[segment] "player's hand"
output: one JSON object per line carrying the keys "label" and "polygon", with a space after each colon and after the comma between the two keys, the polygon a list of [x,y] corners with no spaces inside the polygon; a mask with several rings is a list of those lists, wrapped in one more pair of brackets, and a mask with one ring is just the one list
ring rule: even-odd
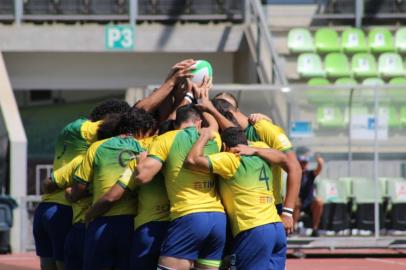
{"label": "player's hand", "polygon": [[324,160],[321,156],[320,154],[316,154],[315,158],[318,164],[324,164]]}
{"label": "player's hand", "polygon": [[205,76],[201,85],[199,87],[195,84],[193,84],[193,90],[195,98],[198,100],[198,107],[204,111],[210,111],[213,107],[213,105],[209,98],[209,92],[212,88],[212,81],[209,77]]}
{"label": "player's hand", "polygon": [[240,144],[235,147],[231,148],[231,152],[236,153],[234,154],[249,156],[255,155],[256,151],[256,149],[247,145]]}
{"label": "player's hand", "polygon": [[285,228],[286,234],[289,235],[293,233],[293,225],[294,227],[293,217],[282,214],[280,217],[281,217],[283,224]]}
{"label": "player's hand", "polygon": [[136,159],[137,164],[139,164],[143,162],[147,157],[148,156],[148,152],[144,151],[145,152],[141,152],[138,156],[137,154]]}
{"label": "player's hand", "polygon": [[65,199],[70,202],[72,202],[71,191],[72,193],[72,189],[73,188],[69,187],[65,189]]}
{"label": "player's hand", "polygon": [[53,183],[51,179],[51,178],[48,177],[44,179],[42,183],[42,186],[44,193],[48,194],[51,193],[57,189],[53,188]]}
{"label": "player's hand", "polygon": [[171,69],[165,81],[166,82],[176,83],[177,80],[181,78],[190,78],[194,76],[191,73],[191,69],[192,71],[194,66],[196,62],[196,61],[192,59],[187,59],[182,61],[175,64]]}
{"label": "player's hand", "polygon": [[266,115],[259,113],[256,113],[249,115],[249,122],[252,124],[254,124],[261,120],[266,120],[270,122],[272,122],[272,119]]}

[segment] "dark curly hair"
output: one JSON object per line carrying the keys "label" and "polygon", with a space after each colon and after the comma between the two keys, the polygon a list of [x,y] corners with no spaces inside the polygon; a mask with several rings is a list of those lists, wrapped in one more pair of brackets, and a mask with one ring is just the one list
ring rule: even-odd
{"label": "dark curly hair", "polygon": [[93,109],[88,118],[92,121],[98,121],[103,119],[109,114],[122,114],[127,112],[131,109],[130,108],[129,104],[125,101],[117,99],[109,99],[98,105]]}
{"label": "dark curly hair", "polygon": [[145,111],[145,110],[134,107],[124,114],[109,114],[99,127],[98,134],[98,138],[100,139],[112,137],[122,134],[128,134],[141,135],[146,134],[152,131],[153,133],[157,128],[157,123],[152,114]]}
{"label": "dark curly hair", "polygon": [[240,144],[248,145],[248,141],[243,131],[240,127],[232,127],[225,129],[221,134],[221,138],[224,143],[229,147],[234,147]]}

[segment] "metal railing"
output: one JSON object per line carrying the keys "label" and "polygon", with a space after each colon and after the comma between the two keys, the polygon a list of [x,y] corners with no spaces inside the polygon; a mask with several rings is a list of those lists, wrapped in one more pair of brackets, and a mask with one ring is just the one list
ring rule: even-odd
{"label": "metal railing", "polygon": [[35,170],[35,195],[39,196],[40,194],[41,196],[41,184],[43,179],[51,177],[51,174],[53,169],[53,165],[51,164],[39,164],[41,165],[36,165]]}
{"label": "metal railing", "polygon": [[176,1],[129,0],[106,3],[99,3],[102,1],[57,1],[41,0],[33,1],[15,0],[1,3],[0,10],[3,6],[4,13],[0,14],[0,21],[14,21],[18,24],[24,21],[94,21],[99,22],[122,21],[133,23],[137,21],[168,21],[191,20],[201,21],[216,20],[239,21],[243,21],[243,0],[233,1],[235,0],[216,1],[210,2],[194,0],[186,0],[184,5]]}

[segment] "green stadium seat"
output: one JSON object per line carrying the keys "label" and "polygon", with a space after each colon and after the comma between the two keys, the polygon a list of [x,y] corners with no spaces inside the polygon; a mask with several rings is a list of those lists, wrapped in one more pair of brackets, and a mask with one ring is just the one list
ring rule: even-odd
{"label": "green stadium seat", "polygon": [[350,90],[352,86],[356,86],[357,84],[357,82],[352,78],[340,78],[336,80],[334,84],[337,86],[342,86],[342,88],[336,89],[334,98],[335,98],[337,102],[347,104],[349,100],[350,96]]}
{"label": "green stadium seat", "polygon": [[322,53],[338,52],[341,51],[341,48],[338,35],[336,31],[332,29],[328,28],[322,28],[318,30],[317,30],[315,34],[315,44],[317,52]]}
{"label": "green stadium seat", "polygon": [[347,77],[351,76],[351,73],[349,61],[346,55],[342,53],[330,53],[325,57],[324,64],[327,77],[332,78],[336,78]]}
{"label": "green stadium seat", "polygon": [[326,179],[322,179],[317,181],[317,196],[323,200],[324,204],[323,209],[323,213],[320,224],[320,228],[324,230],[341,231],[349,228],[350,220],[349,214],[347,209],[348,195],[346,192],[347,191],[345,185],[341,182],[333,180]]}
{"label": "green stadium seat", "polygon": [[379,56],[378,65],[379,76],[386,78],[403,76],[406,74],[404,68],[402,59],[400,55],[396,53],[384,53]]}
{"label": "green stadium seat", "polygon": [[[317,107],[317,122],[320,127],[325,128],[342,128],[346,126],[344,115],[344,114],[340,107],[332,105],[326,105],[322,106]],[[331,99],[331,94],[330,97]]]}
{"label": "green stadium seat", "polygon": [[344,51],[344,52],[353,54],[354,53],[368,52],[368,48],[366,38],[364,33],[361,29],[357,28],[348,28],[342,32],[341,41],[341,45]]}
{"label": "green stadium seat", "polygon": [[[356,221],[356,228],[363,230],[374,230],[374,215],[375,189],[374,191],[375,183],[370,179],[361,178],[357,179],[353,179],[352,184],[353,192],[356,205],[356,211],[355,215]],[[379,204],[380,218],[380,226],[382,226],[384,222],[383,207],[383,193],[382,188],[380,183],[378,183],[377,188],[377,195]]]}
{"label": "green stadium seat", "polygon": [[312,53],[305,53],[300,55],[299,54],[297,65],[297,71],[300,77],[304,78],[319,77],[325,77],[325,71],[324,71],[321,59],[319,55]]}
{"label": "green stadium seat", "polygon": [[388,29],[379,27],[381,28],[375,28],[370,31],[368,37],[369,48],[371,49],[371,52],[376,53],[392,52],[396,50],[395,49],[393,38],[391,33]]}
{"label": "green stadium seat", "polygon": [[395,46],[398,52],[402,53],[406,53],[406,27],[402,27],[397,30],[395,36]]}
{"label": "green stadium seat", "polygon": [[357,84],[356,80],[352,78],[340,78],[335,81],[335,85],[351,87],[352,86],[356,86]]}
{"label": "green stadium seat", "polygon": [[378,75],[378,71],[375,57],[372,55],[368,53],[356,53],[352,58],[352,72],[355,77],[358,78],[377,77]]}
{"label": "green stadium seat", "polygon": [[[352,183],[355,179],[356,180],[360,178],[346,177],[342,177],[337,180],[342,183],[341,185],[343,186],[348,197],[348,199],[354,197],[353,192]],[[361,179],[363,179],[362,177]]]}
{"label": "green stadium seat", "polygon": [[381,118],[382,120],[382,117],[387,117],[387,123],[390,128],[396,128],[400,127],[400,117],[395,107],[389,106],[383,106],[379,108],[380,119]]}
{"label": "green stadium seat", "polygon": [[400,111],[400,122],[402,127],[406,127],[406,107],[402,107]]}
{"label": "green stadium seat", "polygon": [[406,181],[399,179],[388,179],[387,184],[387,191],[389,196],[391,205],[390,218],[390,229],[406,231],[406,214],[405,216],[406,208]]}
{"label": "green stadium seat", "polygon": [[291,53],[297,53],[314,52],[315,48],[313,38],[309,30],[304,28],[295,28],[291,30],[290,30],[288,34],[288,48]]}
{"label": "green stadium seat", "polygon": [[389,85],[394,86],[405,86],[405,88],[390,89],[386,90],[387,95],[391,101],[391,102],[404,104],[405,101],[406,103],[406,78],[404,77],[399,77],[397,78],[393,78],[389,81]]}
{"label": "green stadium seat", "polygon": [[[362,85],[367,86],[384,86],[385,84],[385,82],[380,78],[367,78],[362,81]],[[374,100],[375,91],[374,88],[370,88],[372,89],[363,89],[361,93],[362,96],[365,97],[365,101],[369,102],[373,102]],[[382,100],[381,98],[380,100]]]}
{"label": "green stadium seat", "polygon": [[[305,94],[308,100],[312,103],[323,103],[328,100],[330,99],[330,94],[332,93],[328,90],[318,89],[310,89],[305,92]],[[313,78],[308,81],[307,85],[310,86],[317,86],[315,87],[326,86],[331,85],[331,84],[327,79],[323,78]]]}

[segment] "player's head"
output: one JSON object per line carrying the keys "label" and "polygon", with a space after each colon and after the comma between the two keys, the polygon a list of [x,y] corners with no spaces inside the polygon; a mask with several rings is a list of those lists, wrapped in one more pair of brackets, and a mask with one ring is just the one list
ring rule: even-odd
{"label": "player's head", "polygon": [[133,107],[125,114],[122,117],[119,124],[118,129],[119,134],[133,134],[137,139],[141,139],[152,135],[155,131],[157,127],[157,123],[152,114],[145,111],[145,110]]}
{"label": "player's head", "polygon": [[175,125],[178,128],[190,126],[194,126],[199,129],[200,129],[202,124],[202,115],[200,110],[195,106],[191,104],[189,105],[185,105],[180,107],[176,110],[176,114]]}
{"label": "player's head", "polygon": [[301,166],[302,170],[304,170],[307,168],[310,158],[310,150],[308,147],[304,146],[301,146],[296,149],[296,154],[299,162]]}
{"label": "player's head", "polygon": [[237,99],[236,100],[235,96],[228,92],[222,92],[218,94],[213,98],[216,99],[220,99],[225,100],[230,103],[230,104],[236,108],[239,108],[239,105]]}
{"label": "player's head", "polygon": [[237,110],[232,104],[227,101],[223,99],[213,99],[212,102],[213,105],[217,110],[220,113],[226,118],[234,124],[238,126],[239,126],[239,123],[235,116],[235,114],[237,111]]}
{"label": "player's head", "polygon": [[115,113],[119,114],[126,113],[130,108],[130,107],[127,102],[117,99],[109,99],[96,106],[92,111],[89,116],[89,120],[94,121],[98,121],[104,119],[108,114]]}
{"label": "player's head", "polygon": [[226,129],[222,132],[221,137],[223,144],[224,151],[230,151],[231,148],[235,147],[240,144],[248,145],[248,141],[243,131],[240,127],[231,127]]}

